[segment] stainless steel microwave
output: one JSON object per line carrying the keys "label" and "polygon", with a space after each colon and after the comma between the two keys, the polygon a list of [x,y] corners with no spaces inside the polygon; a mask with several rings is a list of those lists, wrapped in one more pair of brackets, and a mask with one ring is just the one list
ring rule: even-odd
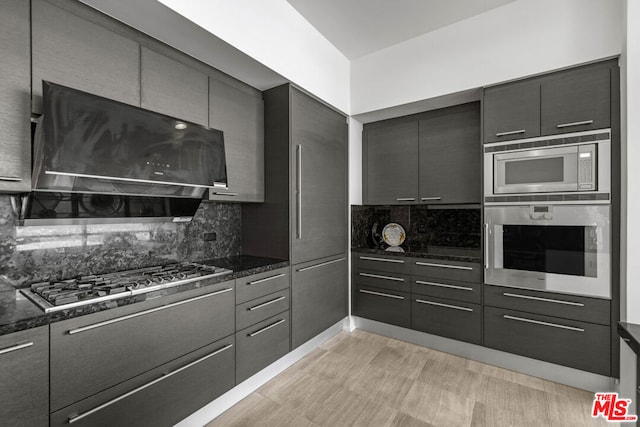
{"label": "stainless steel microwave", "polygon": [[509,202],[559,202],[610,203],[611,132],[609,128],[595,131],[549,136],[484,145],[484,186],[485,202],[489,204]]}

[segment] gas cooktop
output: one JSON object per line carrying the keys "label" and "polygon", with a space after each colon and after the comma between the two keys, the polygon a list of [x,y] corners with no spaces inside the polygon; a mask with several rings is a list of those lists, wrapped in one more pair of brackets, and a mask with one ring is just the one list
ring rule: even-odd
{"label": "gas cooktop", "polygon": [[202,264],[186,262],[99,275],[88,275],[66,280],[33,283],[29,288],[20,291],[47,313],[139,294],[220,276],[231,274],[233,270]]}

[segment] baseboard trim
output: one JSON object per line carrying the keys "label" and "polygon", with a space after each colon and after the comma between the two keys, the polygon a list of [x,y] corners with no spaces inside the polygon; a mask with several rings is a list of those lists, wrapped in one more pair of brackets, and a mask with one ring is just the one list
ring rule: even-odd
{"label": "baseboard trim", "polygon": [[352,316],[356,328],[388,337],[405,341],[418,345],[518,372],[578,388],[595,392],[602,391],[617,391],[617,383],[614,378],[604,376],[509,353],[504,352],[477,345],[446,338],[397,326],[358,317]]}
{"label": "baseboard trim", "polygon": [[236,386],[178,423],[174,427],[201,427],[208,423],[236,404],[286,369],[311,352],[326,341],[344,330],[350,330],[350,319],[347,317],[329,328],[276,361],[251,377]]}

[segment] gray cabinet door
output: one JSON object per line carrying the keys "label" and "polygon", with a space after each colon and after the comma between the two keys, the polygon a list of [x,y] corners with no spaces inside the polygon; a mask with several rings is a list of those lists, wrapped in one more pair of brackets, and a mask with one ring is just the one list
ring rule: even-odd
{"label": "gray cabinet door", "polygon": [[2,399],[0,406],[0,424],[10,426],[22,426],[27,427],[48,426],[49,408],[49,326],[44,326],[0,337],[0,395]]}
{"label": "gray cabinet door", "polygon": [[377,123],[373,126],[365,126],[363,133],[363,170],[364,192],[363,196],[366,204],[374,205],[379,204],[387,205],[394,204],[413,204],[418,202],[418,179],[419,159],[418,154],[419,131],[417,119],[383,122]]}
{"label": "gray cabinet door", "polygon": [[143,108],[202,125],[208,127],[208,76],[181,63],[142,46],[141,51],[141,104]]}
{"label": "gray cabinet door", "polygon": [[419,122],[419,156],[420,160],[419,175],[419,191],[421,203],[438,204],[481,203],[481,165],[480,103],[474,102],[453,107],[436,110],[426,114]]}
{"label": "gray cabinet door", "polygon": [[30,115],[30,49],[29,2],[22,0],[9,0],[2,3],[2,13],[0,13],[0,49],[2,56],[0,63],[0,130],[0,191],[19,192],[29,191],[31,186],[30,175],[31,164]]}
{"label": "gray cabinet door", "polygon": [[32,6],[32,64],[33,112],[41,112],[42,79],[133,105],[140,106],[140,49],[137,43],[42,0],[34,0]]}
{"label": "gray cabinet door", "polygon": [[262,98],[259,92],[248,87],[244,91],[233,87],[210,76],[209,103],[209,126],[223,131],[224,135],[227,172],[228,180],[228,190],[211,190],[209,194],[210,200],[245,202],[264,202],[264,107]]}
{"label": "gray cabinet door", "polygon": [[528,80],[523,82],[511,83],[484,89],[483,105],[484,135],[484,143],[506,141],[516,139],[540,136],[540,80]]}
{"label": "gray cabinet door", "polygon": [[336,258],[324,259],[296,266],[293,271],[291,308],[292,348],[296,348],[345,317],[347,313],[347,264],[346,255],[343,254]]}
{"label": "gray cabinet door", "polygon": [[291,94],[291,177],[293,181],[291,199],[291,263],[296,264],[342,253],[346,250],[347,226],[346,214],[347,202],[346,185],[347,175],[347,126],[345,117],[293,88]]}

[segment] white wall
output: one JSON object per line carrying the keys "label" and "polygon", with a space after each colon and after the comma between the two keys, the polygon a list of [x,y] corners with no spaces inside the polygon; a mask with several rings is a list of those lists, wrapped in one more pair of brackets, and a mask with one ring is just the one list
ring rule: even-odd
{"label": "white wall", "polygon": [[358,114],[484,86],[616,55],[621,52],[623,36],[621,27],[623,2],[615,0],[520,0],[444,28],[390,47],[355,60],[351,63],[351,113]]}
{"label": "white wall", "polygon": [[350,112],[349,100],[350,86],[349,76],[350,65],[348,60],[285,0],[158,0],[246,54],[313,94],[346,113]]}

